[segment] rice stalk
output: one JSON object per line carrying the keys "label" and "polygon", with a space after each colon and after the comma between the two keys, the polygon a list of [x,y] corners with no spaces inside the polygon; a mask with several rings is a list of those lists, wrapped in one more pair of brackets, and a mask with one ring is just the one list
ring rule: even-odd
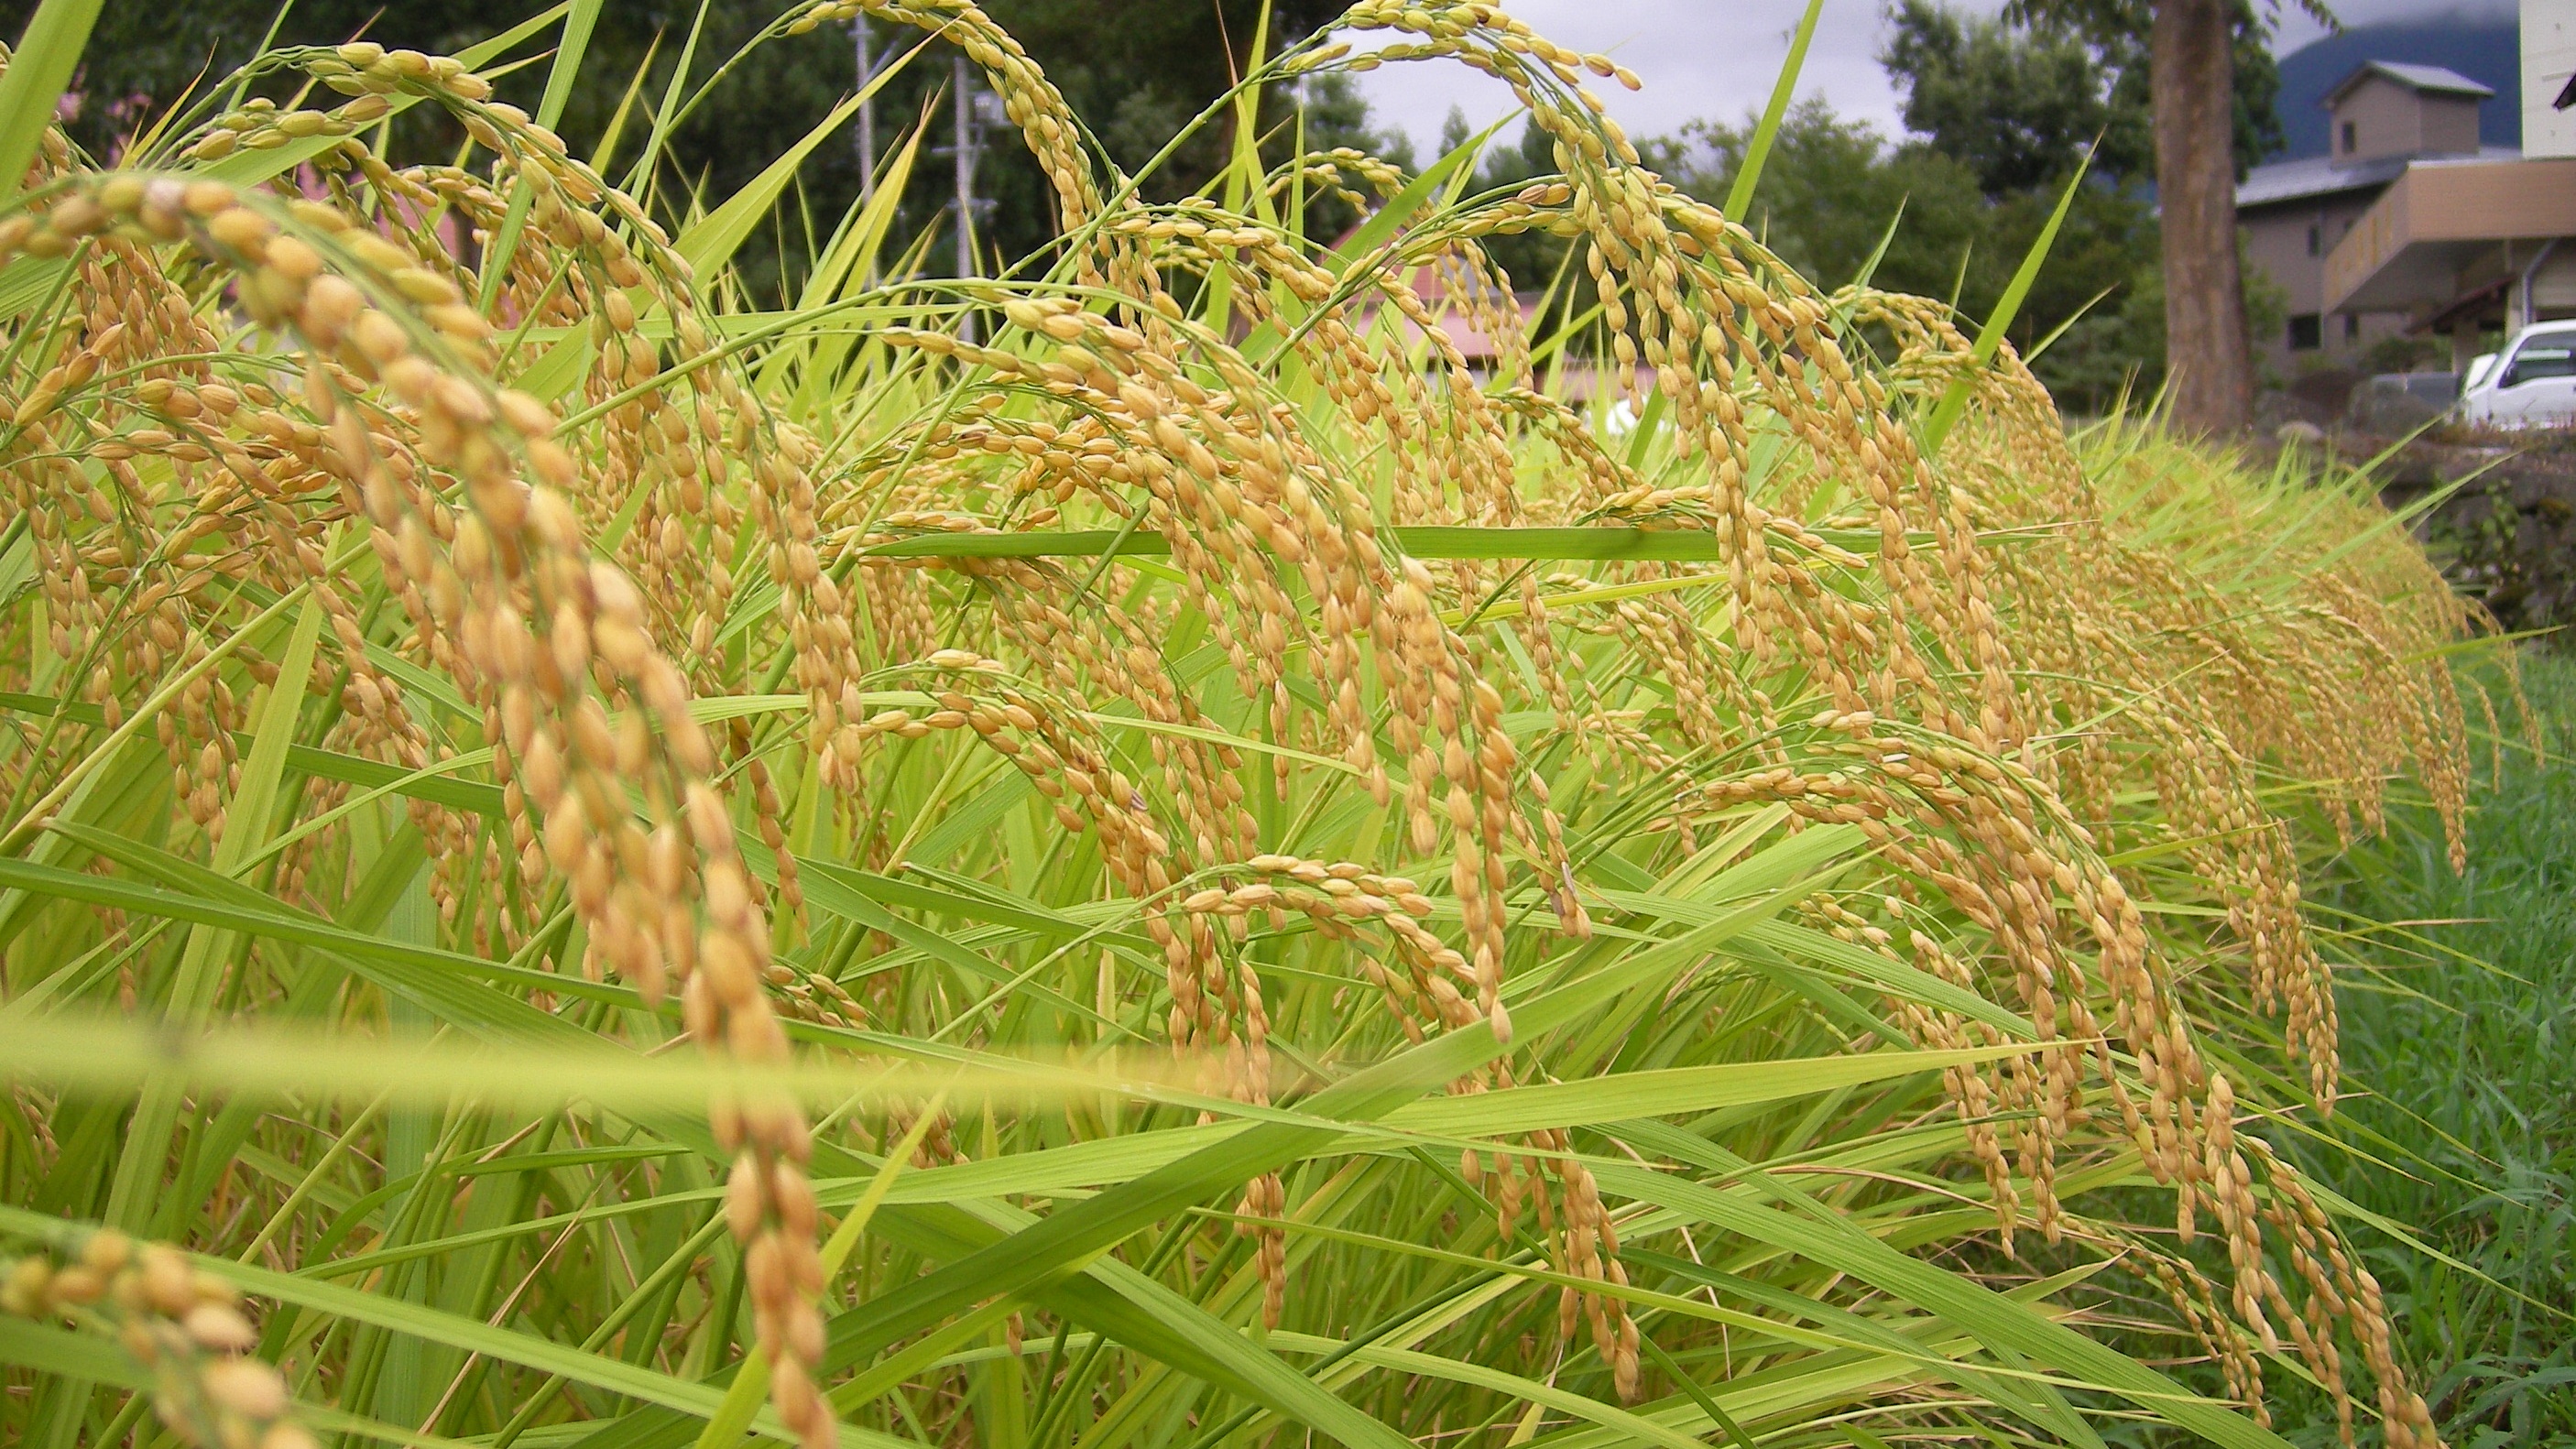
{"label": "rice stalk", "polygon": [[[210,107],[108,168],[48,130],[1,236],[0,436],[6,1012],[33,1023],[115,1008],[181,1038],[276,1020],[391,1045],[428,1031],[474,1040],[516,1090],[428,1102],[351,1068],[279,1105],[136,1055],[128,1084],[24,1075],[6,1120],[7,1231],[43,1246],[12,1278],[12,1432],[52,1445],[139,1430],[141,1404],[71,1375],[65,1321],[152,1369],[167,1431],[188,1443],[290,1447],[326,1414],[338,1433],[642,1446],[728,1433],[1040,1443],[1483,1435],[1557,1443],[2003,1432],[2090,1441],[2086,1415],[2146,1415],[2222,1443],[2269,1444],[2266,1363],[2324,1385],[2348,1441],[2365,1406],[2391,1444],[2437,1443],[2370,1276],[2257,1124],[2331,1109],[2339,1090],[2332,980],[2300,913],[2301,850],[2379,824],[2392,780],[2423,790],[2460,846],[2467,730],[2482,625],[2355,482],[2263,477],[2119,419],[2072,440],[2008,346],[1988,362],[1937,303],[1799,279],[1734,221],[1655,178],[1588,85],[1635,78],[1479,4],[1378,5],[1269,61],[1244,84],[1437,57],[1501,78],[1555,143],[1559,178],[1458,200],[1361,155],[1239,156],[1232,200],[1142,201],[1014,41],[969,3],[798,9],[763,44],[866,14],[935,31],[981,65],[1054,187],[1060,243],[1014,280],[846,283],[790,312],[747,311],[723,270],[741,234],[723,207],[675,232],[461,62],[357,43],[254,60],[349,98],[326,108]],[[1573,241],[1611,386],[1652,399],[1627,435],[1551,384],[1482,238],[1538,227]],[[1188,1088],[1092,1075],[1060,1100],[786,1089],[860,1054],[992,1070],[1165,1051]],[[656,1056],[686,1040],[727,1063],[702,1110],[565,1088],[538,1054]],[[260,1336],[173,1337],[177,1248],[276,1274]],[[461,160],[396,165],[370,131],[409,106],[436,107],[472,139]],[[1379,206],[1338,249],[1279,221],[1275,198],[1311,184]],[[2195,1344],[2232,1408],[2197,1399],[2142,1361],[2162,1336]],[[1644,1074],[1725,1067],[1770,1084],[1721,1105]],[[1559,1092],[1636,1077],[1614,1116],[1550,1106]],[[1480,373],[1441,324],[1454,312],[1497,345]],[[1886,1054],[1906,1070],[1837,1078],[1802,1063]],[[279,1285],[346,1272],[361,1296],[300,1298]],[[823,1254],[829,1211],[862,1200],[872,1216]]]}

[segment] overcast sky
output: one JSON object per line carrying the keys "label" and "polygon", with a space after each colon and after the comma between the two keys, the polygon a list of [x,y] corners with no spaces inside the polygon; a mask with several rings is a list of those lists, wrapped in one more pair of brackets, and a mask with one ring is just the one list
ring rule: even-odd
{"label": "overcast sky", "polygon": [[[1695,118],[1738,119],[1762,106],[1773,86],[1804,0],[1504,0],[1505,7],[1549,39],[1579,51],[1605,51],[1641,75],[1645,89],[1633,95],[1608,82],[1595,83],[1613,114],[1636,137],[1667,133]],[[1802,73],[1799,96],[1822,95],[1838,111],[1897,132],[1899,103],[1875,57],[1885,33],[1884,0],[1828,0]],[[1427,154],[1453,104],[1480,128],[1514,108],[1503,85],[1449,61],[1390,65],[1358,78],[1377,118],[1412,135]],[[2515,0],[2330,0],[2345,24],[2473,11],[2510,13]],[[2294,49],[2322,32],[2291,4],[2283,4],[2280,49]],[[2002,0],[1965,0],[1966,7],[1992,13]]]}

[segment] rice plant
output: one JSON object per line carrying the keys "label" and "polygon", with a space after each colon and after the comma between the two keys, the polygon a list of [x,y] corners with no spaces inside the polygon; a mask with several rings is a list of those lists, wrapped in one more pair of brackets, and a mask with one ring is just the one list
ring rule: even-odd
{"label": "rice plant", "polygon": [[[2272,1139],[2333,1108],[2335,997],[2300,908],[2301,854],[2378,821],[2389,779],[2417,780],[2459,841],[2472,712],[2511,680],[2477,625],[2362,483],[2263,475],[2120,420],[2070,440],[2019,359],[1929,301],[1808,285],[1729,218],[1658,181],[1589,86],[1624,70],[1556,47],[1491,5],[1360,3],[1329,33],[1266,55],[1201,122],[1235,138],[1217,194],[1149,205],[1009,37],[966,0],[842,0],[784,14],[759,44],[817,44],[860,12],[934,33],[978,64],[1054,185],[1059,241],[1000,281],[914,275],[888,229],[898,180],[832,228],[793,305],[757,305],[729,266],[794,178],[794,153],[738,196],[697,198],[603,173],[489,79],[556,40],[547,96],[580,66],[581,3],[450,59],[360,43],[269,52],[101,164],[49,125],[86,24],[57,0],[0,77],[2,404],[0,888],[5,1435],[32,1445],[947,1443],[1044,1445],[2100,1442],[2142,1431],[2269,1445],[2269,1384],[2314,1383],[2352,1434],[2437,1444],[2374,1281]],[[1348,151],[1268,158],[1265,87],[1303,75],[1430,61],[1502,78],[1554,142],[1561,176],[1478,196],[1464,151],[1414,176]],[[1484,241],[1541,229],[1571,244],[1559,331],[1533,339]],[[471,140],[441,163],[389,160],[390,120],[423,107]],[[1302,233],[1313,189],[1368,206],[1346,237]]]}

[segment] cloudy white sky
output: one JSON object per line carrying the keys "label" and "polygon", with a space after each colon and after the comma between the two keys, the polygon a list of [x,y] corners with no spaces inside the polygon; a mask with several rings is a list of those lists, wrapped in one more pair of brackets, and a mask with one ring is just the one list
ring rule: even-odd
{"label": "cloudy white sky", "polygon": [[[1804,0],[1503,0],[1507,8],[1548,38],[1577,50],[1607,52],[1637,72],[1646,86],[1634,95],[1604,83],[1603,98],[1628,131],[1639,137],[1670,132],[1693,118],[1738,119],[1768,99]],[[1822,95],[1838,111],[1898,131],[1899,102],[1875,58],[1884,34],[1884,0],[1827,0],[1802,74],[1799,96]],[[1453,104],[1479,127],[1509,112],[1513,103],[1502,85],[1453,63],[1431,62],[1388,66],[1359,78],[1379,122],[1400,127],[1427,151]],[[2463,11],[2510,11],[2514,0],[2330,0],[2346,25]],[[2292,50],[2321,32],[2291,4],[2285,4],[2279,48]],[[2002,0],[1965,0],[1970,8],[1993,12]]]}

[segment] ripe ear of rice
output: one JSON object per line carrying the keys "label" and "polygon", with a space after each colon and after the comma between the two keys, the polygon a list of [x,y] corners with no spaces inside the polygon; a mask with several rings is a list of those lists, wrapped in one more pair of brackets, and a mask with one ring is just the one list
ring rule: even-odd
{"label": "ripe ear of rice", "polygon": [[[883,220],[854,215],[840,285],[783,314],[736,309],[729,206],[672,231],[462,62],[362,43],[262,57],[348,99],[323,108],[206,104],[111,168],[46,129],[0,240],[10,342],[0,365],[0,680],[5,1038],[27,1056],[0,1142],[13,1434],[51,1444],[120,1439],[151,1405],[181,1441],[284,1449],[318,1432],[612,1445],[769,1438],[1361,1442],[2007,1433],[2092,1441],[2086,1415],[2144,1416],[2223,1443],[2270,1444],[2266,1361],[2402,1443],[2435,1442],[2373,1279],[2267,1136],[2338,1096],[2334,987],[2300,908],[2302,854],[2379,823],[2392,780],[2429,797],[2457,844],[2471,773],[2465,712],[2512,688],[2511,663],[2357,479],[2268,475],[2119,418],[2072,438],[2008,347],[1986,362],[1943,306],[1854,287],[1826,295],[1644,166],[1586,78],[1633,79],[1482,4],[1354,7],[1373,52],[1309,40],[1245,81],[1437,58],[1502,78],[1554,141],[1561,178],[1461,200],[1354,153],[1238,158],[1223,201],[1142,202],[1010,36],[969,4],[803,9],[763,44],[866,14],[936,32],[979,64],[1050,180],[1063,240],[1043,276],[874,282]],[[1572,240],[1604,378],[1636,396],[1624,436],[1534,348],[1481,239],[1541,227]],[[1337,250],[1272,217],[1304,185],[1375,198],[1380,216]],[[473,143],[456,161],[396,165],[371,128],[411,106],[442,110]],[[281,1024],[313,1044],[291,1072],[214,1071],[255,1060]],[[1496,345],[1472,368],[1447,318]]]}

